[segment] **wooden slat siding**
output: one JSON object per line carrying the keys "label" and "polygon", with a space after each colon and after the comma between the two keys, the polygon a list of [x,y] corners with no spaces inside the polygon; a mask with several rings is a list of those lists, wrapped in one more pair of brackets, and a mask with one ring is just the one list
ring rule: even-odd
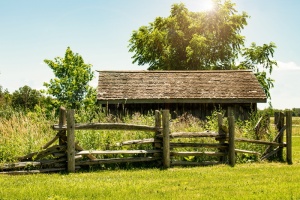
{"label": "wooden slat siding", "polygon": [[266,96],[256,78],[252,72],[247,70],[206,70],[202,71],[197,71],[99,71],[98,93],[97,98],[100,103],[105,104],[116,104],[120,103],[124,104],[137,103],[234,103],[251,103],[266,102]]}
{"label": "wooden slat siding", "polygon": [[[138,125],[127,124],[117,123],[92,123],[90,124],[75,124],[75,130],[131,130],[150,131],[154,132],[159,131],[160,133],[161,129],[162,128],[150,127],[152,126]],[[68,128],[65,126],[60,127],[57,125],[53,125],[52,129],[53,128],[55,130],[65,130]]]}

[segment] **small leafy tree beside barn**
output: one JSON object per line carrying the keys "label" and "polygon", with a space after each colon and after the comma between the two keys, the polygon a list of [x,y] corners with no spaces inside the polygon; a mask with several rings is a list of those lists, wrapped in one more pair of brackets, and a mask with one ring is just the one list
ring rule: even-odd
{"label": "small leafy tree beside barn", "polygon": [[91,69],[92,65],[90,64],[85,64],[83,58],[77,53],[73,53],[69,46],[65,54],[65,58],[57,57],[53,60],[55,61],[45,59],[44,61],[53,71],[55,78],[51,79],[49,83],[44,83],[44,86],[48,88],[47,93],[55,97],[56,97],[60,104],[69,108],[77,109],[81,107],[86,96],[86,95],[91,93],[91,91],[95,91],[87,84],[93,79],[93,73]]}

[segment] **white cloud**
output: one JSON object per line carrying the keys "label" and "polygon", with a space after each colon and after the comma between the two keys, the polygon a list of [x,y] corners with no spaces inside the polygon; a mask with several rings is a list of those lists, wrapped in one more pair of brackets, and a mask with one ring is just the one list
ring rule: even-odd
{"label": "white cloud", "polygon": [[277,61],[278,67],[275,67],[274,70],[300,70],[300,66],[298,65],[294,62],[285,62]]}

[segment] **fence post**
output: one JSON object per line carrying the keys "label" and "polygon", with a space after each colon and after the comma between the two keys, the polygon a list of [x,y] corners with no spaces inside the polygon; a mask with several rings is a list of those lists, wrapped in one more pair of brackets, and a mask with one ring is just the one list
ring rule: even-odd
{"label": "fence post", "polygon": [[[62,128],[66,123],[66,109],[64,107],[60,107],[59,114],[59,128]],[[65,144],[66,140],[66,132],[65,130],[61,130],[60,132],[59,130],[59,145],[61,145]]]}
{"label": "fence post", "polygon": [[[161,128],[161,122],[162,124],[161,119],[162,121],[161,116],[161,115],[160,111],[156,110],[155,111],[155,128]],[[156,131],[155,133],[154,140],[154,148],[161,148],[162,145],[161,144],[162,140],[157,137],[161,132],[160,131]]]}
{"label": "fence post", "polygon": [[169,136],[170,132],[169,121],[169,110],[163,110],[162,113],[162,117],[163,135],[163,167],[165,168],[169,168],[170,166],[170,140]]}
{"label": "fence post", "polygon": [[286,160],[288,164],[292,164],[292,111],[286,111],[286,146],[287,144],[286,149]]}
{"label": "fence post", "polygon": [[67,111],[67,154],[68,168],[68,172],[75,172],[75,124],[74,113],[74,109],[71,109]]}
{"label": "fence post", "polygon": [[230,115],[228,118],[229,134],[229,147],[228,151],[229,165],[231,165],[233,168],[235,165],[235,131],[234,116]]}
{"label": "fence post", "polygon": [[[275,112],[275,116],[276,122],[275,120],[277,131],[278,129],[279,133],[284,126],[284,113],[280,112],[276,113]],[[278,150],[277,156],[280,161],[283,161],[283,147],[279,147],[279,152]],[[283,144],[283,135],[282,133],[279,137],[277,142]]]}
{"label": "fence post", "polygon": [[[218,133],[219,135],[223,134],[225,135],[225,139],[220,139],[219,142],[220,144],[224,144],[226,139],[226,134],[224,130],[222,129],[223,121],[223,117],[221,113],[218,113]],[[221,156],[220,159],[221,162],[225,162],[225,156]],[[225,151],[223,149],[219,149],[219,153],[220,152],[224,153]]]}

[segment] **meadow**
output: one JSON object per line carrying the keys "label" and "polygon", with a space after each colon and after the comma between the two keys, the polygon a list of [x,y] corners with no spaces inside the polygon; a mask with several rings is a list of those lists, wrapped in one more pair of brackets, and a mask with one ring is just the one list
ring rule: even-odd
{"label": "meadow", "polygon": [[[299,185],[300,181],[300,134],[299,130],[300,118],[293,118],[293,165],[289,165],[283,162],[241,162],[233,167],[225,165],[202,167],[174,167],[167,169],[141,167],[126,169],[118,168],[102,170],[92,169],[71,174],[66,173],[46,174],[24,175],[20,176],[0,175],[0,199],[116,199],[300,199]],[[15,115],[8,119],[0,118],[0,157],[2,162],[12,160],[17,155],[36,150],[48,141],[56,133],[49,128],[56,119],[49,120],[37,113]],[[95,148],[105,142],[107,147],[118,141],[129,139],[117,131],[114,135],[106,131],[100,135],[104,138],[95,132],[86,133],[78,132],[76,137],[85,145],[97,141],[91,148]],[[173,121],[173,129],[188,130],[193,131],[196,127],[209,128],[216,126],[213,120],[206,124],[190,117],[187,117]],[[153,123],[152,116],[141,116],[137,115],[125,121],[130,123],[149,124]],[[135,137],[145,137],[137,132]],[[243,129],[251,125],[247,124]]]}

